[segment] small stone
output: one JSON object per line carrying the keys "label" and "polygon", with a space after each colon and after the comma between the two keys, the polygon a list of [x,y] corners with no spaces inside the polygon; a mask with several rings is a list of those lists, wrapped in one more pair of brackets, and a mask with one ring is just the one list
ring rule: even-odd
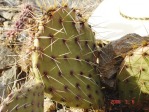
{"label": "small stone", "polygon": [[1,16],[6,19],[11,20],[12,20],[12,19],[14,15],[14,13],[6,11],[2,11],[4,12],[1,12]]}
{"label": "small stone", "polygon": [[12,56],[16,54],[13,52],[8,48],[1,45],[0,46],[0,69],[3,69],[7,67],[10,67],[15,64],[15,60],[16,61],[14,56]]}

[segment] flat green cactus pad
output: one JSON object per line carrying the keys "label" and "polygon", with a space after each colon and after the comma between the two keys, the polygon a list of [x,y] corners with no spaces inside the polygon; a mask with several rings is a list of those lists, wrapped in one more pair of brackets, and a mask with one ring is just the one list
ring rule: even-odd
{"label": "flat green cactus pad", "polygon": [[129,53],[129,54],[125,59],[122,66],[120,73],[117,78],[118,78],[118,87],[120,95],[120,98],[124,99],[135,100],[135,103],[141,103],[145,102],[149,100],[149,68],[148,70],[149,64],[149,46],[144,46],[146,47],[140,47],[133,51]]}
{"label": "flat green cactus pad", "polygon": [[95,43],[94,34],[91,29],[87,23],[75,9],[70,9],[66,6],[62,7],[58,7],[54,9],[48,10],[44,16],[39,24],[38,30],[35,35],[37,37],[34,41],[35,50],[32,56],[33,64],[33,69],[37,79],[43,81],[45,85],[45,91],[48,95],[52,96],[52,99],[64,103],[68,106],[76,107],[81,108],[98,108],[102,106],[104,102],[103,97],[101,90],[99,76],[95,66],[97,66],[95,53],[96,49]]}
{"label": "flat green cactus pad", "polygon": [[43,107],[44,95],[43,93],[44,87],[42,83],[26,83],[22,88],[13,92],[9,94],[7,98],[1,103],[0,108],[0,112],[43,112]]}

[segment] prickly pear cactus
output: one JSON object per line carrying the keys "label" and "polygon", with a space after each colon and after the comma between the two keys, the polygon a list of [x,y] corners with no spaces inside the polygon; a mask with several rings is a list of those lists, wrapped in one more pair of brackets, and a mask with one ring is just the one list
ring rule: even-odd
{"label": "prickly pear cactus", "polygon": [[119,91],[120,98],[126,100],[135,100],[135,104],[140,104],[144,105],[144,103],[149,101],[149,69],[148,71],[149,63],[149,45],[140,47],[133,51],[129,52],[124,61],[121,67],[120,73],[117,77],[117,83]]}
{"label": "prickly pear cactus", "polygon": [[8,95],[8,97],[1,103],[0,108],[0,112],[43,112],[43,107],[44,95],[43,93],[44,87],[42,83],[33,83],[33,85],[30,81],[30,83],[26,83],[21,89],[14,91]]}
{"label": "prickly pear cactus", "polygon": [[34,47],[35,47],[33,55],[32,53],[33,70],[37,79],[43,81],[45,85],[45,91],[48,96],[52,97],[52,99],[63,103],[69,106],[81,108],[98,108],[102,106],[104,102],[103,97],[101,90],[100,82],[98,74],[96,68],[95,44],[94,35],[91,29],[87,23],[86,20],[81,17],[81,14],[78,13],[77,10],[68,8],[68,5],[57,7],[53,7],[46,12],[42,19],[38,24],[39,24],[37,32],[35,34]]}
{"label": "prickly pear cactus", "polygon": [[99,69],[102,76],[103,82],[107,85],[111,87],[113,87],[115,86],[115,82],[116,76],[120,68],[120,66],[122,62],[127,54],[127,53],[136,48],[146,44],[148,41],[149,43],[149,37],[141,37],[140,35],[133,33],[132,33],[124,36],[117,40],[111,42],[101,49],[98,55],[99,59]]}

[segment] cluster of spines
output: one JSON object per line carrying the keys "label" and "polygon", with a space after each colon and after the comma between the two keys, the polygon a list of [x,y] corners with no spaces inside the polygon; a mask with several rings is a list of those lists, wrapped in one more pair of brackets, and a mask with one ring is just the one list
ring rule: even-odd
{"label": "cluster of spines", "polygon": [[21,7],[22,10],[19,17],[18,18],[15,22],[14,26],[13,24],[13,29],[6,32],[7,38],[11,40],[16,40],[18,33],[21,33],[19,32],[23,31],[27,29],[27,24],[31,24],[29,23],[32,22],[34,14],[33,15],[34,7],[31,3],[26,3],[28,4],[24,4],[23,7]]}

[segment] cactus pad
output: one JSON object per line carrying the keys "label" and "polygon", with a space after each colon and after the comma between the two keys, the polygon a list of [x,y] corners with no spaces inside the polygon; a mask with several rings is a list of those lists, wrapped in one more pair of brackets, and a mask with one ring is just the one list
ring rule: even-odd
{"label": "cactus pad", "polygon": [[14,91],[8,95],[8,97],[1,103],[0,108],[0,112],[43,112],[43,107],[44,95],[43,93],[44,87],[42,83],[35,83],[37,84],[33,83],[34,84],[30,83],[26,83],[21,89]]}
{"label": "cactus pad", "polygon": [[37,79],[43,81],[45,85],[45,91],[48,96],[52,97],[53,100],[64,103],[68,106],[76,107],[81,108],[98,108],[103,106],[103,96],[101,90],[99,77],[96,68],[97,64],[96,63],[96,58],[95,54],[96,48],[95,43],[94,34],[87,23],[77,11],[78,10],[68,8],[66,5],[62,7],[53,8],[47,11],[39,23],[38,30],[35,34],[35,38],[34,43],[35,50],[32,56],[33,70]]}
{"label": "cactus pad", "polygon": [[121,98],[127,100],[135,100],[136,105],[137,104],[140,104],[148,101],[149,99],[149,69],[148,71],[149,63],[149,46],[142,46],[133,51],[129,52],[129,53],[126,57],[124,61],[119,75],[117,76],[118,80],[118,86],[120,97]]}

